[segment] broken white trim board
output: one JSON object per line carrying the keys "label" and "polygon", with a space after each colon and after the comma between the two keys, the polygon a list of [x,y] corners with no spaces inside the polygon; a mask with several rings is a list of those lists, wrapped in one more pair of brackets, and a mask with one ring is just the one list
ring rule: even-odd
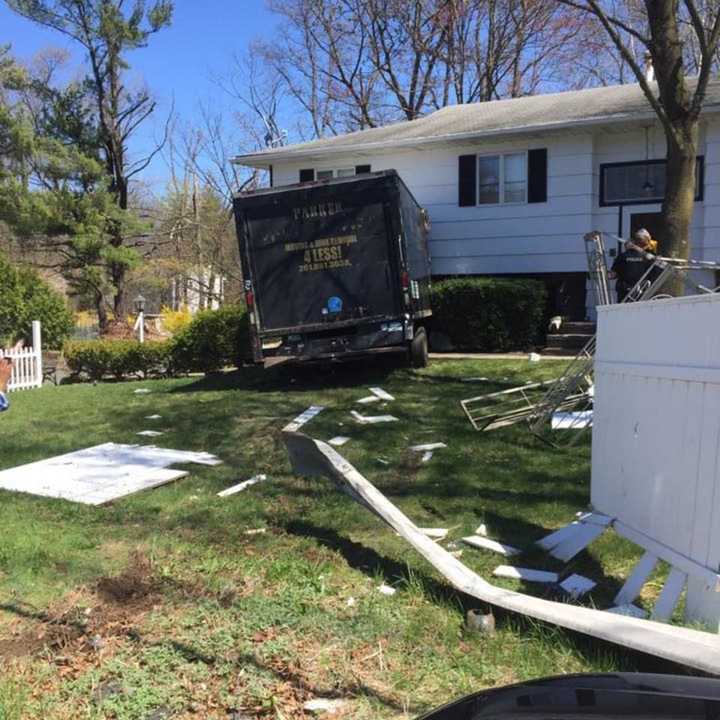
{"label": "broken white trim board", "polygon": [[364,416],[353,410],[351,412],[352,417],[360,424],[373,424],[391,422],[395,422],[399,419],[391,415],[371,416]]}
{"label": "broken white trim board", "polygon": [[164,435],[164,431],[146,430],[145,430],[135,433],[139,436],[156,437]]}
{"label": "broken white trim board", "polygon": [[432,452],[434,451],[427,451],[422,455],[421,459],[421,463],[425,463],[429,462],[432,458],[434,453]]}
{"label": "broken white trim board", "polygon": [[476,548],[489,550],[505,556],[512,556],[520,553],[521,551],[513,546],[507,545],[483,536],[474,535],[462,538],[462,542]]}
{"label": "broken white trim board", "polygon": [[329,440],[328,441],[329,444],[337,447],[341,446],[348,442],[350,439],[349,437],[341,436],[336,436]]}
{"label": "broken white trim board", "polygon": [[298,475],[326,477],[398,533],[457,589],[483,602],[611,642],[715,675],[720,675],[720,638],[715,634],[616,614],[536,597],[495,586],[482,578],[431,539],[423,535],[409,519],[336,451],[327,444],[298,433],[287,434],[284,438],[294,470]]}
{"label": "broken white trim board", "polygon": [[379,387],[373,387],[369,388],[371,393],[377,397],[381,400],[388,401],[394,401],[395,397],[390,394],[383,389]]}
{"label": "broken white trim board", "polygon": [[560,586],[574,598],[578,598],[585,594],[594,588],[597,583],[586,577],[578,574],[572,574],[560,583]]}
{"label": "broken white trim board", "polygon": [[380,402],[380,398],[378,396],[374,395],[370,395],[357,400],[356,403],[364,404],[368,404],[378,402]]}
{"label": "broken white trim board", "polygon": [[162,418],[162,416],[158,414],[152,414],[154,415],[145,416],[144,420],[145,419],[151,420],[160,419]]}
{"label": "broken white trim board", "polygon": [[249,479],[217,493],[217,497],[226,497],[240,492],[253,485],[267,480],[267,476],[264,474],[259,474]]}
{"label": "broken white trim board", "polygon": [[141,388],[134,390],[134,394],[148,394],[152,391],[151,390],[146,388]]}
{"label": "broken white trim board", "polygon": [[447,444],[440,442],[430,443],[411,446],[409,448],[410,451],[418,452],[422,452],[433,451],[438,449],[447,448]]}
{"label": "broken white trim board", "polygon": [[283,428],[283,432],[296,432],[304,425],[325,409],[325,406],[311,406],[295,418]]}
{"label": "broken white trim board", "polygon": [[553,532],[537,541],[537,545],[547,551],[554,557],[566,562],[590,545],[607,527],[612,522],[612,518],[599,513],[585,513],[572,523]]}
{"label": "broken white trim board", "polygon": [[529,582],[548,583],[557,583],[559,578],[557,573],[526,568],[504,565],[500,565],[493,572],[494,576],[521,580]]}
{"label": "broken white trim board", "polygon": [[216,465],[222,462],[210,453],[183,451],[147,446],[106,443],[100,445],[8,469],[0,472],[0,489],[27,493],[92,505],[100,505],[142,490],[152,488],[172,481],[187,475],[187,471],[170,469],[170,465],[181,463],[196,463],[208,465]]}

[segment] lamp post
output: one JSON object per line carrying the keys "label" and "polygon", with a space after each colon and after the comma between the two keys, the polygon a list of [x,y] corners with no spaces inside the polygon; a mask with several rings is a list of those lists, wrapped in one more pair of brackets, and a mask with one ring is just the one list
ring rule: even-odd
{"label": "lamp post", "polygon": [[134,302],[137,315],[137,319],[135,324],[135,328],[138,332],[139,342],[144,344],[144,320],[145,298],[139,293]]}

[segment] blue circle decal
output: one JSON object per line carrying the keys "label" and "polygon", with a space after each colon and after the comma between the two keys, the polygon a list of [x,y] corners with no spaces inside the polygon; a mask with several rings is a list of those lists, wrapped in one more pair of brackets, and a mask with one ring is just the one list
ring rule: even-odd
{"label": "blue circle decal", "polygon": [[342,311],[343,304],[342,299],[336,296],[328,298],[327,305],[329,312],[334,313],[338,313]]}

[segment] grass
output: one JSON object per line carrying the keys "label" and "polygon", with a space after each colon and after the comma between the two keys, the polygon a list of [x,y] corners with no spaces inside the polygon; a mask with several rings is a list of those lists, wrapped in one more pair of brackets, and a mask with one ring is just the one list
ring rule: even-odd
{"label": "grass", "polygon": [[[658,669],[657,661],[515,615],[498,614],[495,636],[465,635],[462,618],[474,601],[459,595],[396,535],[323,480],[293,477],[280,434],[282,425],[313,403],[328,407],[305,427],[313,437],[351,436],[341,452],[420,526],[447,526],[456,540],[485,522],[492,537],[523,547],[568,521],[589,502],[589,445],[558,451],[538,444],[521,426],[480,434],[473,431],[458,406],[464,397],[554,375],[557,364],[489,360],[436,362],[422,372],[368,364],[337,369],[247,369],[223,376],[147,382],[49,387],[14,395],[12,410],[1,417],[0,467],[9,467],[104,442],[137,442],[136,431],[150,427],[166,430],[158,445],[215,452],[225,463],[216,467],[192,466],[186,479],[97,508],[0,491],[0,719],[116,718],[120,720],[175,718],[302,718],[302,702],[317,696],[347,698],[345,718],[406,718],[478,688],[556,673]],[[632,545],[608,532],[566,568],[599,581],[587,603],[607,607],[639,553]],[[358,426],[348,416],[356,400],[378,383],[398,398],[388,408],[401,422],[382,426]],[[500,560],[493,554],[465,548],[462,560],[487,577]],[[258,473],[267,473],[269,481],[223,500],[216,492]],[[447,441],[426,465],[406,449],[410,444]],[[530,566],[563,569],[543,554],[529,549],[525,558]],[[382,581],[398,589],[391,598],[376,591]],[[467,384],[461,378],[487,376],[489,384]],[[505,579],[506,587],[539,591]],[[153,390],[145,396],[132,393],[139,386]],[[162,420],[143,420],[155,412]]]}

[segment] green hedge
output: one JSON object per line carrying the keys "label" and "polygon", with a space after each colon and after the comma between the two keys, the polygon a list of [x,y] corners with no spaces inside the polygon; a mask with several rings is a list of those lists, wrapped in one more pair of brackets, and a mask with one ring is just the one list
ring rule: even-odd
{"label": "green hedge", "polygon": [[41,323],[43,348],[48,349],[58,349],[69,335],[73,326],[73,316],[66,306],[64,298],[47,283],[32,269],[11,264],[4,255],[0,252],[0,346],[11,344],[22,338],[27,344],[31,344],[31,322],[38,319]]}
{"label": "green hedge", "polygon": [[545,286],[541,281],[525,279],[487,278],[456,278],[433,283],[431,294],[433,314],[429,324],[431,347],[433,332],[446,334],[455,349],[467,351],[500,352],[526,350],[538,342],[541,337],[547,294]]}
{"label": "green hedge", "polygon": [[229,305],[216,310],[209,310],[198,313],[190,324],[173,337],[171,351],[171,368],[174,373],[195,372],[213,372],[228,366],[237,367],[250,357],[250,345],[248,320],[245,308],[241,306]]}
{"label": "green hedge", "polygon": [[134,340],[92,340],[90,341],[75,341],[66,343],[63,350],[66,362],[75,375],[87,375],[91,380],[98,380],[111,375],[119,380],[130,376],[155,377],[166,375],[170,362],[171,343],[151,341],[144,343]]}
{"label": "green hedge", "polygon": [[142,344],[135,340],[100,340],[67,342],[64,347],[65,359],[74,374],[96,380],[111,376],[119,380],[131,376],[154,377],[192,372],[213,372],[228,366],[239,366],[249,355],[249,339],[247,315],[243,307],[229,306],[219,309],[198,313],[191,323],[171,339],[163,342],[151,341]]}

